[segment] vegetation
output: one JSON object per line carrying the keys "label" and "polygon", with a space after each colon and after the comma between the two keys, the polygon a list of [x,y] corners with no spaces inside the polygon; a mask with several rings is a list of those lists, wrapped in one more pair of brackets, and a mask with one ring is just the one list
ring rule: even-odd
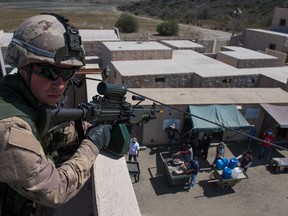
{"label": "vegetation", "polygon": [[138,19],[135,17],[126,13],[122,13],[115,25],[119,30],[120,32],[125,33],[130,33],[137,32],[139,28],[139,26]]}
{"label": "vegetation", "polygon": [[[217,30],[231,31],[233,19],[237,21],[238,30],[241,31],[247,28],[269,28],[271,23],[272,18],[275,7],[288,7],[288,0],[214,0],[148,0],[146,1],[132,2],[118,6],[118,10],[132,13],[138,16],[147,16],[157,18],[164,20],[175,20],[180,23],[196,25]],[[240,13],[237,17],[233,17],[233,13],[238,7]]]}
{"label": "vegetation", "polygon": [[169,21],[165,21],[161,23],[157,26],[157,31],[159,35],[164,36],[174,36],[178,35],[179,31],[179,27],[178,22],[175,21],[175,20],[171,20]]}

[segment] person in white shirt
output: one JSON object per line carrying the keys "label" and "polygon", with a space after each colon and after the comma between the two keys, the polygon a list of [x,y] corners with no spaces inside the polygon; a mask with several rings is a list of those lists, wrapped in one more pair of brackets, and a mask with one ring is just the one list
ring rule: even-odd
{"label": "person in white shirt", "polygon": [[137,160],[139,153],[139,151],[140,147],[136,137],[133,137],[131,140],[129,147],[128,161],[129,160],[130,162],[133,156],[134,161],[138,161]]}

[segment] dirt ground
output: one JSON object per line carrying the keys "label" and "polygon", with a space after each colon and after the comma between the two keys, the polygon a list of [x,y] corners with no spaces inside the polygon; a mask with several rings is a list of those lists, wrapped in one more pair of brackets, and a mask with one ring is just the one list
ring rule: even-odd
{"label": "dirt ground", "polygon": [[[248,169],[247,174],[249,178],[243,180],[238,184],[229,188],[225,191],[219,191],[217,182],[211,182],[210,175],[211,173],[205,170],[213,160],[215,155],[215,146],[210,148],[207,161],[199,155],[200,171],[197,177],[195,186],[188,192],[185,191],[184,186],[172,186],[168,184],[163,164],[159,153],[167,151],[167,148],[149,148],[140,152],[139,159],[141,172],[140,177],[140,181],[135,183],[133,178],[131,178],[142,216],[157,216],[161,215],[170,216],[182,216],[191,215],[196,216],[200,215],[211,216],[219,215],[224,216],[241,216],[245,215],[254,216],[287,216],[288,196],[288,172],[285,170],[278,174],[268,164],[268,158],[258,160],[259,144],[253,143],[249,145],[253,152],[254,158],[252,166]],[[229,158],[237,156],[248,148],[248,143],[227,143],[225,156]],[[270,158],[275,157],[288,157],[288,152],[284,150],[279,150],[273,149]]]}

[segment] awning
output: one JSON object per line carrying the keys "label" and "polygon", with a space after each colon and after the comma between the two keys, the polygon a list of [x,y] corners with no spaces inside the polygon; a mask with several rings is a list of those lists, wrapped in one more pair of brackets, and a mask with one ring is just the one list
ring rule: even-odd
{"label": "awning", "polygon": [[245,129],[250,128],[255,126],[250,125],[244,117],[236,107],[235,105],[217,105],[199,106],[195,106],[189,105],[189,111],[191,115],[192,124],[193,126],[193,130],[198,131],[222,132],[223,132],[230,128],[236,130],[241,129]]}
{"label": "awning", "polygon": [[270,114],[273,119],[278,123],[281,128],[288,128],[288,106],[279,106],[268,104],[261,104],[261,105],[266,112]]}

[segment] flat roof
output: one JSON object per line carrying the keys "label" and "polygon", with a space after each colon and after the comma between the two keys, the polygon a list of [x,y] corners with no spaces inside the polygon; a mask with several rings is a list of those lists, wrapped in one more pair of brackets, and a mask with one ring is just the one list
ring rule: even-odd
{"label": "flat roof", "polygon": [[152,41],[143,42],[135,41],[115,41],[111,42],[103,42],[103,43],[109,50],[114,51],[119,51],[138,50],[144,50],[142,51],[149,50],[172,50],[172,49],[158,42]]}
{"label": "flat roof", "polygon": [[122,76],[133,76],[163,74],[190,73],[200,73],[206,71],[210,76],[214,75],[215,76],[231,74],[232,71],[236,71],[236,68],[224,63],[211,58],[192,50],[173,50],[173,55],[172,59],[145,60],[118,61],[112,61],[112,63],[116,69],[120,72]]}
{"label": "flat roof", "polygon": [[248,31],[252,31],[264,33],[275,35],[284,36],[284,37],[288,37],[288,34],[283,33],[269,30],[259,29],[255,29],[249,28],[245,30]]}
{"label": "flat roof", "polygon": [[[119,41],[120,39],[114,30],[105,30],[99,29],[101,30],[87,29],[79,29],[79,33],[81,36],[82,41],[111,41],[111,40],[115,41]],[[13,33],[7,33],[2,30],[0,30],[0,46],[8,46],[13,36]]]}
{"label": "flat roof", "polygon": [[[280,88],[129,88],[128,90],[139,94],[165,104],[172,105],[197,105],[220,104],[259,104],[263,103],[272,104],[288,104],[288,93]],[[133,93],[128,92],[126,95],[127,101],[132,104],[137,103],[131,99]],[[143,105],[148,105],[153,104],[151,100],[147,99],[140,103]]]}
{"label": "flat roof", "polygon": [[9,44],[13,36],[13,33],[6,33],[2,30],[0,30],[0,46],[7,47]]}
{"label": "flat roof", "polygon": [[193,42],[189,40],[161,40],[161,42],[162,42],[169,45],[173,46],[173,47],[181,49],[182,48],[186,48],[184,49],[191,48],[204,48],[204,46],[200,44]]}
{"label": "flat roof", "polygon": [[[183,73],[195,73],[202,77],[236,76],[247,75],[253,75],[262,74],[270,77],[281,82],[286,83],[288,78],[288,66],[280,67],[252,68],[247,68],[239,69],[225,63],[209,57],[205,55],[192,50],[173,50],[173,54],[172,59],[143,60],[117,61],[112,61],[112,63],[122,76],[130,76],[153,75],[161,75]],[[237,52],[237,48],[234,48],[236,54]],[[275,57],[269,56],[270,59]]]}
{"label": "flat roof", "polygon": [[222,50],[217,53],[222,53],[228,56],[234,57],[234,58],[242,60],[248,60],[263,59],[267,60],[268,59],[275,59],[277,60],[279,58],[270,55],[252,50],[241,47],[233,46],[223,46],[224,49],[226,49],[226,50]]}
{"label": "flat roof", "polygon": [[114,40],[112,41],[116,40],[116,41],[120,40],[119,36],[116,33],[114,29],[110,30],[99,29],[93,30],[95,29],[79,29],[79,33],[81,36],[82,41],[102,41],[109,40],[107,41]]}

